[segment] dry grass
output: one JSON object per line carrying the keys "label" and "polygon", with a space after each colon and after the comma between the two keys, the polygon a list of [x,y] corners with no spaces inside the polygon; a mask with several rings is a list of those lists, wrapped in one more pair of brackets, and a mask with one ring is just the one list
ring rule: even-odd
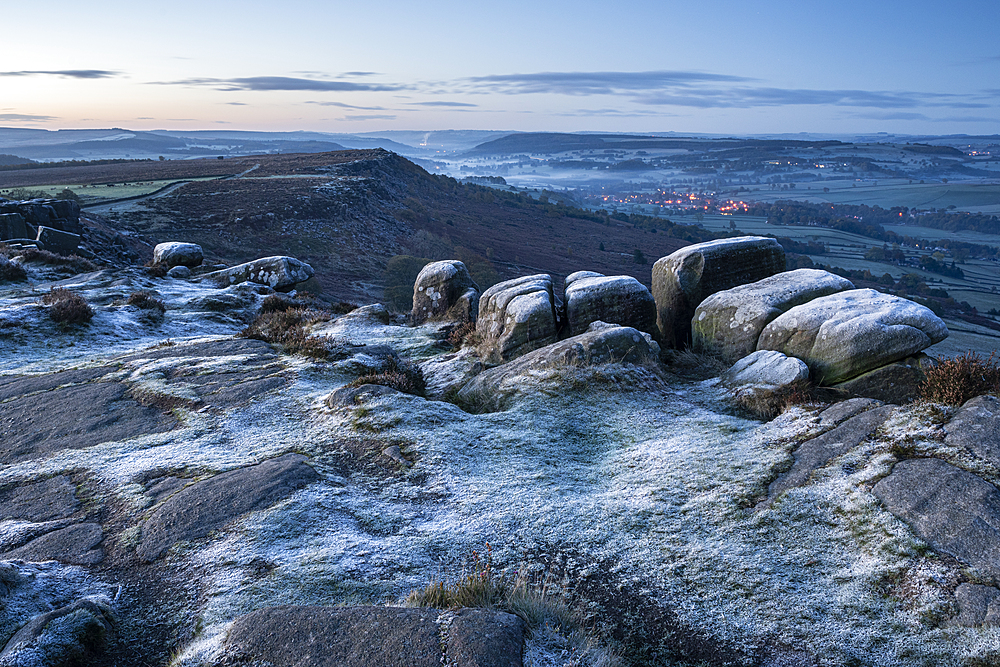
{"label": "dry grass", "polygon": [[[244,329],[237,335],[241,337],[260,340],[281,345],[284,352],[291,354],[299,354],[317,359],[328,359],[331,354],[339,349],[340,345],[329,338],[306,334],[305,326],[320,321],[328,320],[330,316],[328,312],[308,309],[297,306],[268,312],[262,312]],[[272,302],[271,308],[277,307],[276,303]]]}
{"label": "dry grass", "polygon": [[431,583],[422,590],[413,590],[403,603],[412,607],[428,607],[441,609],[484,608],[514,614],[523,620],[529,631],[531,640],[526,651],[533,659],[526,664],[548,664],[554,656],[559,656],[558,664],[572,666],[610,667],[618,662],[614,655],[603,649],[595,647],[584,628],[580,615],[569,606],[567,593],[549,577],[533,578],[521,573],[508,575],[497,572],[493,567],[491,550],[488,543],[485,556],[473,552],[471,572],[452,583],[441,581]]}
{"label": "dry grass", "polygon": [[49,305],[49,317],[54,321],[63,325],[81,324],[88,323],[94,316],[94,311],[82,296],[64,288],[52,288],[50,292],[42,296],[41,301],[44,305]]}
{"label": "dry grass", "polygon": [[985,359],[970,351],[955,358],[942,361],[925,371],[925,380],[920,386],[920,395],[923,400],[950,405],[959,405],[976,396],[1000,392],[1000,367],[994,353]]}
{"label": "dry grass", "polygon": [[26,248],[19,250],[18,254],[24,262],[38,263],[57,267],[71,271],[76,274],[89,272],[97,270],[98,266],[89,260],[77,255],[61,255],[45,250],[34,248]]}
{"label": "dry grass", "polygon": [[476,347],[481,341],[481,336],[477,333],[475,323],[471,322],[466,322],[451,330],[448,335],[447,340],[455,352],[466,345]]}
{"label": "dry grass", "polygon": [[143,310],[157,312],[161,315],[165,313],[166,307],[163,301],[156,298],[152,292],[143,290],[131,293],[126,301],[126,304],[135,306]]}
{"label": "dry grass", "polygon": [[356,387],[368,384],[387,386],[401,392],[419,396],[424,396],[426,388],[426,382],[420,367],[410,362],[389,356],[386,360],[386,366],[382,371],[361,376],[347,385],[349,387]]}

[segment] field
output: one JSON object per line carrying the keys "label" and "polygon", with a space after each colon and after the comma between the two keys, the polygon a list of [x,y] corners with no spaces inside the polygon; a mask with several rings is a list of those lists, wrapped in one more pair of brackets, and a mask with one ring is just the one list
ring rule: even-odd
{"label": "field", "polygon": [[[1000,184],[948,183],[919,183],[904,179],[861,181],[853,180],[796,183],[794,190],[771,190],[763,186],[752,191],[752,200],[766,202],[790,200],[820,203],[877,205],[887,209],[896,206],[924,209],[955,206],[957,210],[994,214],[1000,213]],[[823,188],[829,188],[829,192],[824,192]]]}
{"label": "field", "polygon": [[[27,189],[34,191],[44,192],[53,197],[65,189],[69,189],[79,196],[81,204],[85,205],[110,200],[114,200],[132,197],[138,197],[151,194],[174,183],[201,180],[210,180],[214,177],[195,177],[179,181],[175,179],[97,184],[80,183],[68,184],[46,184],[33,186]],[[9,190],[0,190],[0,197],[11,191]]]}

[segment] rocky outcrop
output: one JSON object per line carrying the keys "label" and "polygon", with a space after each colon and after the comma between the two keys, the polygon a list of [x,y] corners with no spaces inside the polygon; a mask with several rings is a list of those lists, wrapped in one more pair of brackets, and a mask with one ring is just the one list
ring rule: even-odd
{"label": "rocky outcrop", "polygon": [[82,238],[80,235],[45,226],[39,226],[36,238],[36,240],[43,249],[59,254],[65,255],[74,253],[78,248]]}
{"label": "rocky outcrop", "polygon": [[0,241],[4,241],[18,239],[24,239],[28,238],[29,234],[24,218],[18,213],[0,213]]}
{"label": "rocky outcrop", "polygon": [[890,475],[879,481],[873,488],[873,492],[888,510],[908,524],[918,536],[936,550],[950,555],[979,570],[996,581],[1000,581],[1000,494],[996,487],[975,475],[938,459],[905,459],[894,466]]}
{"label": "rocky outcrop", "polygon": [[78,203],[72,200],[64,199],[33,199],[35,200],[14,201],[0,200],[0,214],[19,214],[34,235],[40,225],[79,235],[84,231],[80,221],[80,207]]}
{"label": "rocky outcrop", "polygon": [[934,363],[930,357],[922,353],[886,365],[833,386],[833,388],[849,396],[872,398],[887,403],[892,403],[900,405],[919,399],[921,383],[925,380],[925,373]]}
{"label": "rocky outcrop", "polygon": [[759,337],[765,326],[784,312],[819,297],[854,289],[854,285],[846,279],[826,271],[811,269],[800,269],[780,273],[755,282],[720,291],[707,297],[696,307],[692,323],[692,347],[696,352],[712,354],[730,364],[756,351]]}
{"label": "rocky outcrop", "polygon": [[311,266],[294,258],[285,256],[273,256],[256,260],[225,269],[209,273],[202,276],[206,280],[213,281],[221,287],[246,282],[251,282],[268,286],[278,291],[289,291],[297,284],[306,281],[315,274]]}
{"label": "rocky outcrop", "polygon": [[739,360],[721,376],[722,383],[731,389],[738,391],[779,391],[796,383],[807,380],[809,376],[808,367],[800,360],[772,351],[757,351]]}
{"label": "rocky outcrop", "polygon": [[644,332],[654,333],[656,323],[656,306],[651,293],[634,278],[627,276],[606,277],[592,272],[577,272],[567,277],[564,302],[566,311],[566,336],[574,336],[585,332],[591,323],[598,321],[631,327]]}
{"label": "rocky outcrop", "polygon": [[153,252],[153,263],[168,269],[178,266],[192,268],[200,266],[205,258],[201,246],[193,243],[175,242],[167,242],[156,245]]}
{"label": "rocky outcrop", "polygon": [[320,477],[305,461],[305,456],[289,454],[257,465],[226,472],[184,488],[158,507],[142,525],[142,539],[135,553],[141,560],[149,562],[160,558],[172,545],[181,540],[189,541],[202,538],[246,512],[267,507]]}
{"label": "rocky outcrop", "polygon": [[475,322],[478,313],[479,303],[479,288],[472,279],[464,263],[455,259],[428,263],[419,273],[414,284],[413,305],[410,317],[411,323],[415,325],[428,321]]}
{"label": "rocky outcrop", "polygon": [[696,308],[704,299],[716,292],[759,280],[783,271],[785,267],[784,250],[774,239],[748,236],[700,243],[683,248],[655,263],[652,270],[652,293],[657,307],[657,323],[662,343],[668,347],[681,348],[690,340],[692,319]]}
{"label": "rocky outcrop", "polygon": [[282,667],[437,667],[444,664],[460,667],[521,667],[525,628],[521,619],[513,615],[486,609],[466,608],[446,611],[424,608],[283,606],[262,609],[237,618],[227,636],[224,647],[224,657],[215,665],[264,664]]}
{"label": "rocky outcrop", "polygon": [[776,350],[805,361],[817,381],[827,385],[839,383],[863,373],[915,354],[947,337],[948,331],[944,323],[927,308],[908,300],[868,289],[853,290],[819,298],[791,309],[778,317],[765,327],[758,341],[758,350]]}
{"label": "rocky outcrop", "polygon": [[499,283],[489,288],[481,295],[476,330],[481,340],[480,347],[485,363],[498,364],[555,342],[557,334],[557,318],[551,277],[546,274],[537,274]]}
{"label": "rocky outcrop", "polygon": [[561,368],[590,366],[607,363],[620,363],[639,364],[659,361],[659,348],[649,335],[630,327],[622,327],[596,321],[587,332],[533,351],[507,363],[479,374],[458,391],[458,401],[466,405],[488,410],[498,409],[504,405],[509,384],[516,383],[516,379],[533,371],[556,370]]}

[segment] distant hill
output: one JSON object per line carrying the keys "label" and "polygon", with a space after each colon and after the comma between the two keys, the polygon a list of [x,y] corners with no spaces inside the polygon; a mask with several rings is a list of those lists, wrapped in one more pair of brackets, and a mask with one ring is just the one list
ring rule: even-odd
{"label": "distant hill", "polygon": [[700,151],[732,149],[746,147],[757,147],[774,150],[785,148],[817,148],[840,145],[839,141],[832,140],[812,141],[790,140],[736,139],[705,139],[690,137],[666,138],[653,136],[610,134],[522,133],[505,136],[482,144],[469,151],[469,155],[497,155],[527,153],[555,153],[578,150],[597,150],[684,149]]}

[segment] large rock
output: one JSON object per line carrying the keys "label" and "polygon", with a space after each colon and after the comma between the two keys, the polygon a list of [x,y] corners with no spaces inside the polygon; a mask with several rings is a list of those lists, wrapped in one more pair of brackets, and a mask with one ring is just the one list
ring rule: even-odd
{"label": "large rock", "polygon": [[758,341],[757,350],[777,350],[805,361],[818,383],[829,385],[839,383],[866,372],[912,355],[946,338],[949,332],[943,321],[927,308],[909,300],[868,289],[848,291],[820,298],[793,308],[778,317],[765,327]]}
{"label": "large rock", "polygon": [[955,447],[963,447],[980,457],[989,461],[996,466],[1000,466],[1000,400],[993,396],[979,396],[967,401],[945,427],[945,444]]}
{"label": "large rock", "polygon": [[850,396],[872,398],[886,403],[903,404],[909,403],[919,398],[921,384],[925,379],[925,372],[934,362],[925,354],[921,353],[869,371],[844,382],[836,384],[833,388]]}
{"label": "large rock", "polygon": [[291,289],[298,283],[306,281],[314,275],[314,271],[311,266],[294,258],[285,256],[273,256],[263,258],[211,273],[205,274],[204,278],[215,282],[221,287],[246,282],[251,282],[268,286],[279,291],[286,291]]}
{"label": "large rock", "polygon": [[19,213],[5,213],[0,215],[0,241],[18,239],[26,239],[29,234],[24,218]]}
{"label": "large rock", "polygon": [[777,391],[801,381],[807,380],[809,376],[808,367],[801,360],[773,351],[757,351],[739,360],[721,376],[722,383],[731,389],[740,390]]}
{"label": "large rock", "polygon": [[712,354],[732,364],[755,351],[760,334],[766,325],[791,308],[808,302],[816,298],[853,289],[854,285],[848,280],[829,272],[815,269],[798,269],[793,271],[783,272],[758,281],[717,292],[709,296],[696,308],[692,324],[692,347],[697,352]]}
{"label": "large rock", "polygon": [[962,583],[956,589],[955,596],[959,606],[960,612],[955,620],[958,625],[970,627],[981,626],[995,626],[1000,625],[1000,590],[994,587],[968,583]]}
{"label": "large rock", "polygon": [[104,560],[104,550],[98,546],[102,541],[104,536],[101,526],[95,523],[80,523],[56,530],[34,539],[22,546],[0,555],[5,560],[19,559],[27,561],[41,562],[49,560],[55,560],[65,563],[79,565],[94,565]]}
{"label": "large rock", "polygon": [[72,254],[77,250],[82,239],[80,235],[45,226],[39,226],[36,239],[43,249],[63,255]]}
{"label": "large rock", "polygon": [[568,277],[566,282],[565,299],[567,330],[565,335],[574,336],[585,332],[592,322],[599,321],[626,326],[650,333],[655,332],[656,316],[656,306],[651,293],[633,277],[627,276],[606,277],[588,272],[579,272]]}
{"label": "large rock", "polygon": [[455,259],[428,263],[419,273],[414,284],[413,305],[410,318],[414,325],[429,321],[474,322],[478,313],[479,301],[479,288],[471,277],[464,263]]}
{"label": "large rock", "polygon": [[214,665],[263,664],[280,667],[438,667],[445,664],[457,667],[521,667],[525,627],[518,616],[492,610],[467,608],[445,611],[425,608],[282,606],[261,609],[236,619],[225,640],[222,660]]}
{"label": "large rock", "polygon": [[911,526],[914,532],[936,550],[951,555],[979,570],[996,581],[1000,581],[1000,493],[994,486],[975,475],[938,459],[910,459],[896,463],[890,475],[875,484],[873,491],[888,510]]}
{"label": "large rock", "polygon": [[257,465],[230,471],[191,485],[176,493],[156,509],[142,526],[142,539],[135,553],[142,560],[148,562],[158,559],[175,543],[181,540],[189,541],[201,538],[222,527],[237,517],[249,511],[266,508],[319,478],[314,469],[306,463],[304,455],[288,454]]}
{"label": "large rock", "polygon": [[588,332],[533,351],[512,361],[479,374],[466,384],[456,395],[460,403],[486,410],[495,410],[503,407],[509,383],[535,370],[588,366],[615,362],[637,364],[657,361],[659,357],[659,348],[649,335],[630,327],[623,327],[597,322],[592,324]]}
{"label": "large rock", "polygon": [[167,242],[156,245],[153,252],[153,263],[170,269],[176,266],[184,266],[190,268],[198,267],[202,264],[204,257],[201,246],[193,243],[173,242]]}
{"label": "large rock", "polygon": [[685,247],[657,261],[652,268],[652,290],[657,310],[657,322],[662,342],[669,347],[681,348],[689,341],[692,317],[697,306],[707,297],[719,291],[756,281],[783,271],[785,267],[784,251],[775,239],[748,236],[707,242]]}
{"label": "large rock", "polygon": [[555,342],[557,334],[557,318],[551,277],[546,274],[537,274],[499,283],[489,288],[481,295],[476,330],[481,339],[481,350],[486,363],[498,364]]}
{"label": "large rock", "polygon": [[39,665],[54,666],[90,664],[105,649],[107,642],[117,623],[117,619],[109,606],[102,600],[84,598],[67,605],[39,615],[33,618],[10,638],[0,653],[0,664],[7,666],[29,666]]}

